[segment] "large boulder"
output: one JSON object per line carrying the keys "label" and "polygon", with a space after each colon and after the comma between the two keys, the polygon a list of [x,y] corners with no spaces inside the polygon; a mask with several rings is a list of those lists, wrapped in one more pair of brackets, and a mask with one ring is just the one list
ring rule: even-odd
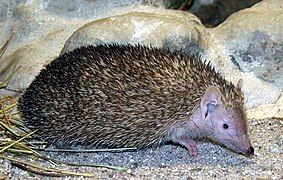
{"label": "large boulder", "polygon": [[66,42],[61,52],[62,53],[73,50],[81,46],[110,43],[129,44],[138,44],[149,45],[161,48],[163,47],[173,50],[181,49],[187,52],[198,51],[206,44],[205,38],[205,29],[197,17],[186,12],[178,11],[165,10],[154,8],[150,11],[151,8],[147,8],[146,11],[141,12],[139,8],[132,12],[121,15],[114,16],[93,21],[84,25],[75,31]]}
{"label": "large boulder", "polygon": [[[279,98],[282,93],[283,85],[283,0],[265,0],[255,5],[251,8],[246,9],[233,14],[224,22],[217,27],[212,29],[211,33],[220,46],[221,54],[225,55],[227,59],[224,68],[227,69],[227,62],[234,64],[234,69],[237,69],[244,81],[244,90],[247,101],[246,103],[248,108],[256,107],[260,105],[261,110],[259,111],[261,115],[266,114],[265,116],[283,117],[283,111],[282,102]],[[263,104],[269,104],[265,110]],[[274,107],[275,111],[270,111],[270,107]],[[256,112],[251,117],[258,117]],[[226,73],[229,77],[229,72]]]}

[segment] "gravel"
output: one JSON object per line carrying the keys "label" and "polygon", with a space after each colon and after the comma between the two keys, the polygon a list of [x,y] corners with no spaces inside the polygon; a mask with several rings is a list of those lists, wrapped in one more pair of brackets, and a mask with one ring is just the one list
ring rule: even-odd
{"label": "gravel", "polygon": [[[80,172],[88,172],[93,174],[96,179],[205,179],[209,178],[216,179],[272,179],[283,179],[283,119],[264,119],[262,120],[250,120],[250,135],[255,151],[255,156],[250,158],[237,154],[219,146],[207,142],[198,144],[198,157],[190,157],[185,149],[174,145],[165,145],[160,147],[141,150],[140,151],[119,153],[64,153],[50,152],[45,154],[53,158],[64,161],[80,163],[98,163],[108,165],[125,167],[129,168],[127,172],[121,172],[102,168],[80,167],[72,167],[60,164],[60,168]],[[9,161],[0,159],[0,175],[13,179],[52,179],[49,177],[36,175],[22,170],[11,165]],[[47,166],[51,165],[47,162],[35,162]],[[20,157],[25,160],[34,161],[29,157]],[[76,179],[85,179],[82,177],[68,177]]]}

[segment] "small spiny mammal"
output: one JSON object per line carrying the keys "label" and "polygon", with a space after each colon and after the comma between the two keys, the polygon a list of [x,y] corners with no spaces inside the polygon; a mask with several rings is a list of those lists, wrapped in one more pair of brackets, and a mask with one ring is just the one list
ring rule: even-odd
{"label": "small spiny mammal", "polygon": [[32,129],[38,129],[38,133],[44,140],[59,147],[70,147],[81,145],[85,147],[97,148],[108,147],[106,148],[133,147],[141,148],[155,146],[168,142],[172,142],[185,147],[192,156],[197,156],[195,139],[208,138],[237,152],[249,156],[253,155],[254,151],[249,139],[245,111],[243,104],[243,95],[241,91],[242,81],[240,80],[236,86],[226,80],[207,63],[201,61],[200,57],[195,55],[189,55],[179,52],[170,52],[166,50],[137,45],[123,45],[113,44],[82,47],[68,53],[61,55],[42,70],[19,100],[18,108],[24,122]]}

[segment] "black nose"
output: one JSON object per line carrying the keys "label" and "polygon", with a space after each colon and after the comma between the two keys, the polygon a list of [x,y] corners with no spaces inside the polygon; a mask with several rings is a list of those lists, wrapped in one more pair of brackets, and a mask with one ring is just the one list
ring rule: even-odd
{"label": "black nose", "polygon": [[254,155],[254,148],[251,146],[246,152],[247,155],[250,156]]}

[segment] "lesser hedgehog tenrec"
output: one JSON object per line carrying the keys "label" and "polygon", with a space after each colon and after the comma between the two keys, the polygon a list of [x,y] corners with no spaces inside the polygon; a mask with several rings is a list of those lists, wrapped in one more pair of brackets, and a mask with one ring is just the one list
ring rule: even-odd
{"label": "lesser hedgehog tenrec", "polygon": [[59,147],[72,147],[78,145],[95,148],[134,147],[141,148],[159,145],[169,141],[186,147],[191,155],[196,155],[195,139],[208,138],[221,144],[237,152],[250,156],[254,151],[248,136],[245,110],[243,106],[243,96],[240,89],[242,81],[236,86],[226,80],[207,63],[202,62],[199,56],[191,55],[138,45],[114,45],[103,45],[82,47],[58,57],[43,69],[20,98],[18,108],[22,118],[31,129],[38,129],[38,133],[44,140]]}

